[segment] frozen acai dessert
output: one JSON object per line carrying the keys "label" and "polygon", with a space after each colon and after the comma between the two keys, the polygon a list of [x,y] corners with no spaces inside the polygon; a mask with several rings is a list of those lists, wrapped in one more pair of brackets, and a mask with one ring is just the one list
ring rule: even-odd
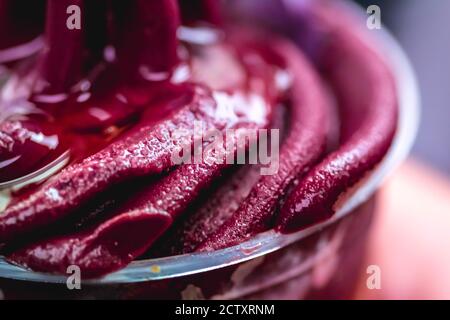
{"label": "frozen acai dessert", "polygon": [[330,218],[386,155],[395,134],[397,121],[397,101],[395,83],[390,70],[372,45],[364,26],[345,14],[338,13],[334,1],[301,1],[303,35],[300,46],[258,23],[240,19],[217,0],[59,0],[33,1],[33,14],[24,9],[26,0],[0,0],[0,36],[0,61],[4,78],[0,93],[0,253],[11,263],[39,272],[65,274],[68,266],[78,265],[84,278],[95,278],[116,271],[139,259],[218,250],[239,244],[267,230],[290,234]]}

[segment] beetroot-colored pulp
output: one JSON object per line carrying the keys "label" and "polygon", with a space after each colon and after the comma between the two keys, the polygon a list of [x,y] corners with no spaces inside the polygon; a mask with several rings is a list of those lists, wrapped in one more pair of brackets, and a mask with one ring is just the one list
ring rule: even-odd
{"label": "beetroot-colored pulp", "polygon": [[[88,1],[47,0],[45,37],[50,49],[24,61],[13,70],[14,77],[6,84],[0,122],[0,182],[7,182],[37,171],[69,150],[70,162],[64,170],[47,180],[13,192],[11,201],[0,217],[0,239],[4,252],[12,262],[43,272],[65,273],[69,265],[81,267],[83,277],[97,277],[121,268],[145,253],[151,256],[219,249],[242,242],[258,233],[274,227],[281,231],[292,232],[332,216],[340,199],[382,159],[392,140],[396,125],[396,102],[393,80],[385,65],[373,50],[361,42],[351,22],[335,23],[333,17],[337,9],[330,5],[310,5],[311,15],[325,30],[326,37],[337,40],[324,42],[319,65],[334,91],[339,106],[340,122],[334,115],[334,106],[316,70],[294,46],[273,36],[267,45],[266,36],[246,30],[226,31],[218,26],[222,21],[215,1],[197,0],[195,7],[178,6],[175,0],[153,2],[137,0],[131,4],[104,1],[94,5]],[[246,166],[236,171],[237,166],[224,163],[198,163],[175,166],[169,157],[181,142],[170,137],[176,129],[193,130],[195,121],[201,121],[206,129],[250,129],[279,128],[283,130],[278,172],[268,176],[260,176],[260,166]],[[62,27],[61,12],[71,2],[105,20],[86,18],[84,27],[91,32],[69,31]],[[341,128],[341,142],[336,146],[329,134],[333,128]],[[177,39],[176,31],[181,21],[190,27],[181,32],[183,40]],[[91,41],[92,30],[98,39]],[[69,50],[60,49],[64,42]]]}

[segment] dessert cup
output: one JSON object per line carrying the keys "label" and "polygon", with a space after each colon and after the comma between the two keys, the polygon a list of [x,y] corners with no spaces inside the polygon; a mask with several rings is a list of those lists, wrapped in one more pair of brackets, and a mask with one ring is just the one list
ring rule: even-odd
{"label": "dessert cup", "polygon": [[[376,193],[382,182],[406,157],[413,143],[419,120],[419,103],[418,90],[412,69],[402,49],[386,30],[382,29],[372,32],[379,42],[379,49],[388,60],[396,80],[399,110],[398,127],[394,141],[384,159],[363,183],[358,184],[357,189],[332,218],[308,228],[291,234],[281,234],[272,230],[262,233],[239,245],[211,252],[188,254],[163,258],[134,261],[124,269],[101,278],[81,281],[81,290],[68,290],[67,283],[69,275],[65,276],[44,274],[31,271],[10,264],[0,257],[0,289],[5,299],[39,298],[48,299],[54,298],[87,299],[226,299],[246,298],[255,299],[347,298],[351,296],[359,274],[372,219],[376,208]],[[339,3],[343,10],[348,11],[364,20],[366,16],[359,9],[345,3]]]}

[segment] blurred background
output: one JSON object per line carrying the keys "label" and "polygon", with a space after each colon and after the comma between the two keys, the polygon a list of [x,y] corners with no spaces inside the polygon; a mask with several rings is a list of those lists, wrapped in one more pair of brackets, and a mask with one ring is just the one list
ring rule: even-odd
{"label": "blurred background", "polygon": [[372,0],[362,0],[358,2],[366,8],[370,5],[377,4],[381,9],[382,21],[390,30],[399,41],[407,53],[415,69],[421,90],[422,100],[422,107],[421,128],[413,152],[415,157],[432,166],[448,177],[450,176],[450,62],[450,39],[449,35],[450,27],[450,0],[386,0],[382,1]]}
{"label": "blurred background", "polygon": [[420,130],[410,158],[387,182],[381,192],[379,206],[366,263],[379,265],[382,273],[382,290],[368,290],[366,284],[367,275],[362,269],[360,287],[355,299],[450,299],[450,126],[450,59],[450,0],[400,0],[392,1],[362,0],[358,2],[365,8],[374,3],[381,8],[382,21],[398,40],[408,55],[415,70],[419,84],[422,98],[422,110]]}

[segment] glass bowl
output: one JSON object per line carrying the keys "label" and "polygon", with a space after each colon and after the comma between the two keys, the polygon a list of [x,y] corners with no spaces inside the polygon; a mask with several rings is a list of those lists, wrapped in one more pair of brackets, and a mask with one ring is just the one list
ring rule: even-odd
{"label": "glass bowl", "polygon": [[[136,261],[124,269],[99,279],[81,281],[81,290],[69,290],[67,286],[69,274],[65,276],[37,273],[10,264],[0,257],[0,297],[9,299],[32,298],[78,298],[131,299],[136,298],[163,299],[167,298],[188,299],[274,298],[280,299],[317,298],[345,298],[350,296],[357,279],[364,254],[365,245],[376,203],[376,192],[385,178],[405,159],[414,141],[419,122],[419,93],[414,73],[406,56],[398,44],[386,30],[374,31],[374,36],[379,38],[380,49],[389,59],[388,63],[394,72],[399,98],[399,117],[398,129],[392,146],[382,162],[331,219],[296,233],[285,235],[269,230],[239,245],[208,253],[198,253]],[[343,10],[351,11],[360,19],[366,19],[359,8],[342,1]]]}

